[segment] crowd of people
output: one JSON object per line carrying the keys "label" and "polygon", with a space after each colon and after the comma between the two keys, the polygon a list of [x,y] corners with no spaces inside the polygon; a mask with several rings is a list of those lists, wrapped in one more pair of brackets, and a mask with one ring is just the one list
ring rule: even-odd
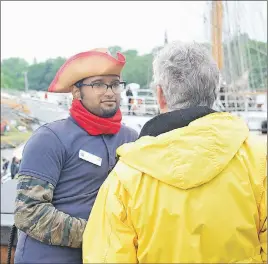
{"label": "crowd of people", "polygon": [[[57,73],[49,88],[50,93],[72,93],[73,99],[69,117],[43,126],[36,130],[26,144],[20,164],[15,209],[15,225],[20,231],[15,256],[15,263],[225,263],[263,263],[267,261],[267,196],[266,145],[251,133],[243,120],[229,113],[214,111],[213,106],[220,88],[220,74],[217,65],[205,47],[196,43],[173,42],[166,45],[156,56],[153,63],[153,85],[161,113],[146,123],[139,134],[121,123],[120,94],[125,85],[120,76],[127,60],[120,52],[115,59],[107,49],[97,49],[77,54],[67,60]],[[131,97],[132,93],[129,89],[126,96]]]}

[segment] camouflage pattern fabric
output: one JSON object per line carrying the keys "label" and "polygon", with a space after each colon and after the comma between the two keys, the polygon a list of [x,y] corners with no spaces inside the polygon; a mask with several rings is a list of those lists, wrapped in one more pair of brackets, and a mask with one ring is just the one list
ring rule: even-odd
{"label": "camouflage pattern fabric", "polygon": [[18,179],[17,194],[15,205],[15,223],[18,229],[24,232],[33,238],[47,244],[52,245],[65,246],[75,248],[82,248],[82,240],[83,234],[87,221],[83,219],[73,217],[58,210],[53,206],[52,202],[54,187],[53,185],[45,181],[29,176],[20,175]]}

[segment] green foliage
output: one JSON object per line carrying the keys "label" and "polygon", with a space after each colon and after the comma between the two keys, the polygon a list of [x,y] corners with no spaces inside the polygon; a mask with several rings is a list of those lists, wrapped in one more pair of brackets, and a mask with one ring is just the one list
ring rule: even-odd
{"label": "green foliage", "polygon": [[59,57],[55,59],[49,59],[44,62],[33,64],[28,68],[28,75],[29,89],[34,90],[47,90],[49,86],[56,74],[58,70],[62,65],[65,61],[65,59],[63,58]]}
{"label": "green foliage", "polygon": [[1,87],[6,88],[21,90],[24,89],[24,72],[27,71],[29,65],[28,64],[24,59],[18,58],[10,58],[8,59],[4,59],[1,63]]}
{"label": "green foliage", "polygon": [[4,87],[8,89],[12,88],[12,81],[11,77],[7,74],[6,74],[1,71],[1,87]]}
{"label": "green foliage", "polygon": [[[235,80],[241,76],[245,70],[249,69],[249,79],[250,87],[254,89],[262,89],[267,87],[267,43],[259,42],[249,39],[247,35],[241,35],[239,38],[239,42],[241,46],[241,52],[243,56],[243,60],[242,61],[238,49],[238,39],[234,38],[228,45],[224,43],[224,73],[227,83],[232,80]],[[33,60],[33,64],[29,65],[24,59],[18,58],[12,58],[6,59],[1,62],[1,88],[17,89],[21,90],[24,89],[24,72],[28,71],[28,77],[29,89],[36,90],[47,90],[50,84],[55,76],[58,69],[62,66],[66,59],[61,57],[50,59],[43,62],[39,62],[35,59]],[[149,88],[152,78],[152,63],[154,54],[163,47],[155,47],[151,53],[141,55],[134,49],[128,50],[124,50],[119,46],[113,46],[109,48],[112,55],[115,56],[117,51],[122,52],[126,57],[127,61],[122,73],[124,80],[128,83],[138,83],[144,89]],[[227,56],[229,49],[232,56]],[[244,67],[240,67],[242,62],[243,62]],[[208,46],[210,44],[204,44]]]}
{"label": "green foliage", "polygon": [[126,56],[126,61],[127,61],[122,73],[123,79],[125,80],[129,83],[136,83],[140,84],[141,87],[145,89],[148,88],[152,78],[152,62],[153,58],[152,54],[147,54],[139,57],[136,50],[128,50],[122,53]]}

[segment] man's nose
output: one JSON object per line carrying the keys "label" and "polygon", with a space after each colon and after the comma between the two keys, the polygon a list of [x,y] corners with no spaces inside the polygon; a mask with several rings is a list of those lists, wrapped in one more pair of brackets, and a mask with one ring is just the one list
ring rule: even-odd
{"label": "man's nose", "polygon": [[113,92],[111,87],[107,87],[109,88],[107,89],[105,95],[108,96],[114,96],[115,95],[114,92]]}

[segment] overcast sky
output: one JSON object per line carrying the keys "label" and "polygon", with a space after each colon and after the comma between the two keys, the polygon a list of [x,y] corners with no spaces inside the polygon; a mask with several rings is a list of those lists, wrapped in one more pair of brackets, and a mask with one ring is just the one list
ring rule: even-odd
{"label": "overcast sky", "polygon": [[[176,40],[189,41],[193,40],[203,42],[208,40],[208,29],[204,23],[204,13],[208,15],[208,1],[165,1],[161,2],[145,1],[126,1],[122,2],[110,1],[32,1],[1,1],[1,59],[12,57],[21,57],[32,63],[35,56],[39,62],[48,58],[60,56],[69,57],[76,53],[98,47],[104,47],[118,45],[125,49],[136,49],[141,53],[149,52],[156,46],[162,45],[164,41],[164,33],[167,29],[169,41]],[[244,28],[257,38],[266,39],[267,23],[267,4],[264,0],[262,3],[251,2],[245,3],[245,9],[241,16],[250,16],[247,21],[252,23],[253,15],[249,13],[255,8],[256,19],[264,19],[265,25],[260,24],[255,29],[251,29],[244,22]]]}

